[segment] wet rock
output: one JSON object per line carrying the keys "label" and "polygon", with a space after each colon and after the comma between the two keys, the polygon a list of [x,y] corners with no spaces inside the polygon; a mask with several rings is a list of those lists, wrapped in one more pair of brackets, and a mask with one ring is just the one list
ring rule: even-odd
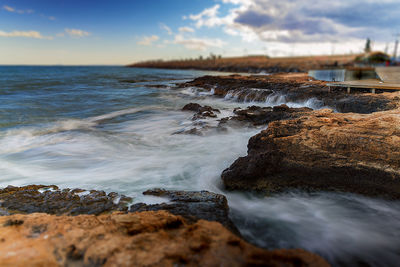
{"label": "wet rock", "polygon": [[200,104],[194,103],[189,103],[182,108],[182,111],[192,111],[196,112],[192,119],[193,120],[205,119],[206,117],[210,117],[214,118],[218,116],[214,113],[220,113],[220,111],[209,106],[201,106]]}
{"label": "wet rock", "polygon": [[287,102],[305,103],[307,101],[311,101],[316,108],[330,107],[340,112],[353,112],[366,114],[379,111],[390,110],[399,107],[400,92],[373,94],[366,93],[361,90],[348,94],[345,88],[333,88],[329,89],[326,82],[314,80],[305,73],[281,73],[267,76],[243,76],[239,75],[221,76],[205,76],[197,78],[192,81],[178,85],[181,87],[186,87],[193,86],[203,88],[207,90],[213,90],[215,95],[222,97],[231,96],[240,101],[255,101],[268,102],[272,105]]}
{"label": "wet rock", "polygon": [[378,112],[366,115],[358,114],[340,114],[327,110],[314,111],[308,115],[289,120],[271,122],[268,128],[250,139],[248,146],[248,155],[238,159],[227,169],[222,174],[222,179],[227,189],[236,190],[252,190],[270,193],[285,191],[293,188],[313,191],[318,190],[339,191],[357,193],[370,196],[379,196],[395,199],[400,199],[400,109],[390,111]]}
{"label": "wet rock", "polygon": [[113,211],[128,209],[127,205],[133,199],[116,193],[111,193],[107,195],[104,191],[91,190],[90,192],[80,189],[71,190],[67,189],[60,190],[57,186],[33,185],[28,186],[20,187],[9,186],[0,190],[0,206],[7,214],[20,213],[31,213],[40,212],[59,215],[62,214],[74,215],[81,214],[100,214]]}
{"label": "wet rock", "polygon": [[[186,129],[180,130],[176,132],[172,133],[175,134],[182,134],[193,135],[202,136],[204,135],[203,131],[202,131],[199,129],[195,127],[191,128],[187,130]],[[202,127],[205,128],[207,128],[207,126]]]}
{"label": "wet rock", "polygon": [[226,197],[222,195],[206,191],[176,191],[160,189],[154,189],[143,192],[144,195],[150,195],[168,198],[170,202],[158,204],[148,205],[141,203],[132,205],[129,210],[130,212],[143,211],[152,211],[165,210],[173,214],[183,216],[188,222],[192,223],[197,221],[200,219],[219,222],[233,232],[238,234],[239,232],[229,217],[229,209]]}
{"label": "wet rock", "polygon": [[[0,259],[1,265],[8,266],[316,266],[320,267],[329,266],[327,262],[317,255],[298,249],[265,250],[254,246],[247,243],[227,230],[220,223],[200,220],[193,224],[189,224],[182,217],[173,215],[164,211],[157,212],[125,213],[118,213],[96,216],[92,215],[66,216],[57,216],[45,214],[16,215],[0,217]],[[3,226],[8,220],[15,221],[23,221],[23,224],[12,226]],[[32,238],[32,229],[38,226],[42,226],[41,230]]]}
{"label": "wet rock", "polygon": [[279,105],[281,106],[269,107],[265,107],[251,106],[245,109],[236,108],[234,111],[235,116],[221,120],[221,124],[229,123],[231,121],[248,122],[255,126],[267,124],[273,121],[291,119],[299,117],[309,113],[313,110],[309,108],[290,108],[286,105]]}
{"label": "wet rock", "polygon": [[191,111],[198,112],[199,110],[202,106],[200,104],[196,103],[188,103],[190,104],[186,104],[182,109],[182,111]]}

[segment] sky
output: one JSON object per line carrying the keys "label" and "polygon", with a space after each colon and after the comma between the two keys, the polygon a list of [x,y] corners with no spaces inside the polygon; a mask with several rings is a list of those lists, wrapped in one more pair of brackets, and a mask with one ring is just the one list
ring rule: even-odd
{"label": "sky", "polygon": [[122,65],[145,60],[195,58],[213,53],[224,57],[250,55],[267,55],[272,57],[359,53],[364,49],[366,38],[371,38],[374,49],[393,53],[394,41],[400,33],[400,0],[153,0],[68,0],[0,0],[0,64],[71,65]]}

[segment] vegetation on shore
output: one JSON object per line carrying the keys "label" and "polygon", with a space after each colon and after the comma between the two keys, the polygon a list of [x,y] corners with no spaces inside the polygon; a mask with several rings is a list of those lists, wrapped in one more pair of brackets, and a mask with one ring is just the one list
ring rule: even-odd
{"label": "vegetation on shore", "polygon": [[260,55],[252,56],[223,58],[212,54],[209,57],[205,58],[200,57],[196,59],[187,59],[166,61],[162,60],[155,60],[135,63],[127,65],[127,67],[157,68],[172,69],[192,69],[209,70],[228,71],[251,72],[258,72],[262,71],[271,72],[302,72],[317,68],[323,68],[335,66],[347,66],[352,65],[355,59],[359,55],[354,55],[314,56],[292,57],[287,57],[271,58],[267,56]]}

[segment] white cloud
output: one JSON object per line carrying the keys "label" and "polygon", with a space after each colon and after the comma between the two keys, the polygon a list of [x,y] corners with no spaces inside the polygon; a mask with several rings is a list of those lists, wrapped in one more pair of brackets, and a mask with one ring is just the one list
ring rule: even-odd
{"label": "white cloud", "polygon": [[172,35],[173,33],[170,27],[169,27],[165,24],[164,23],[160,23],[160,28],[164,30],[169,34],[167,35]]}
{"label": "white cloud", "polygon": [[137,42],[138,45],[149,46],[153,44],[155,42],[159,40],[159,37],[157,35],[153,35],[151,36],[144,36],[141,40]]}
{"label": "white cloud", "polygon": [[184,36],[180,34],[177,34],[172,42],[172,43],[177,44],[183,45],[186,48],[190,50],[204,51],[211,47],[222,48],[226,43],[219,39],[199,38],[184,38]]}
{"label": "white cloud", "polygon": [[189,27],[180,27],[179,30],[179,32],[184,33],[193,33],[195,30],[193,28]]}
{"label": "white cloud", "polygon": [[[392,38],[392,29],[400,27],[400,18],[397,13],[400,8],[400,1],[396,0],[339,0],[333,1],[305,0],[218,0],[219,4],[214,5],[197,14],[191,14],[183,18],[192,20],[197,28],[219,28],[228,35],[241,37],[242,41],[252,45],[257,44],[261,46],[274,47],[268,50],[272,56],[285,54],[309,54],[317,51],[325,53],[338,53],[359,52],[367,36],[378,41]],[[370,13],[374,13],[374,22],[371,23]],[[315,47],[310,53],[308,47]]]}
{"label": "white cloud", "polygon": [[78,38],[85,37],[90,35],[90,33],[86,31],[78,29],[72,29],[66,28],[65,31],[68,35],[74,38]]}
{"label": "white cloud", "polygon": [[29,14],[34,13],[34,10],[30,9],[23,10],[17,9],[13,7],[6,5],[5,6],[4,4],[3,9],[9,12],[21,14]]}
{"label": "white cloud", "polygon": [[[6,5],[4,5],[3,8],[5,10],[12,13],[25,14],[30,14],[35,13],[35,11],[31,9],[27,9],[23,10],[21,9],[17,9],[13,7]],[[53,21],[57,19],[53,16],[47,16],[43,14],[38,15],[43,18],[45,18]]]}
{"label": "white cloud", "polygon": [[12,31],[10,32],[0,31],[0,37],[22,37],[38,39],[48,39],[50,40],[54,38],[50,36],[45,36],[41,35],[41,33],[37,31]]}
{"label": "white cloud", "polygon": [[14,12],[17,11],[13,8],[9,6],[5,5],[4,4],[3,9],[10,12]]}
{"label": "white cloud", "polygon": [[217,4],[212,7],[205,9],[201,12],[197,14],[190,14],[187,18],[192,19],[190,20],[196,21],[196,24],[195,24],[197,28],[200,28],[204,26],[210,27],[219,26],[224,24],[226,18],[220,17],[218,15],[220,7],[220,6],[221,5]]}

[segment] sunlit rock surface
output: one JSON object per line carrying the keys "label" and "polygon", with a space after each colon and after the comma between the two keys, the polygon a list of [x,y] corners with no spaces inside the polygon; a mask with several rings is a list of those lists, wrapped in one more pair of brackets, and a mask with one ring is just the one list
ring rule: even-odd
{"label": "sunlit rock surface", "polygon": [[221,224],[202,220],[190,225],[180,216],[176,216],[164,211],[157,212],[125,213],[116,213],[98,216],[90,215],[68,216],[59,216],[44,214],[19,215],[5,216],[0,217],[0,261],[2,266],[329,266],[324,260],[318,256],[299,249],[270,251],[257,248],[245,242],[224,228]]}
{"label": "sunlit rock surface", "polygon": [[268,128],[250,139],[248,146],[248,155],[238,159],[227,169],[222,173],[222,179],[227,189],[254,190],[268,192],[278,192],[294,188],[309,190],[322,190],[352,192],[372,196],[382,196],[390,198],[400,198],[400,109],[390,111],[378,112],[369,115],[355,114],[340,114],[327,110],[315,111],[311,114],[292,120],[278,121],[270,123]]}

